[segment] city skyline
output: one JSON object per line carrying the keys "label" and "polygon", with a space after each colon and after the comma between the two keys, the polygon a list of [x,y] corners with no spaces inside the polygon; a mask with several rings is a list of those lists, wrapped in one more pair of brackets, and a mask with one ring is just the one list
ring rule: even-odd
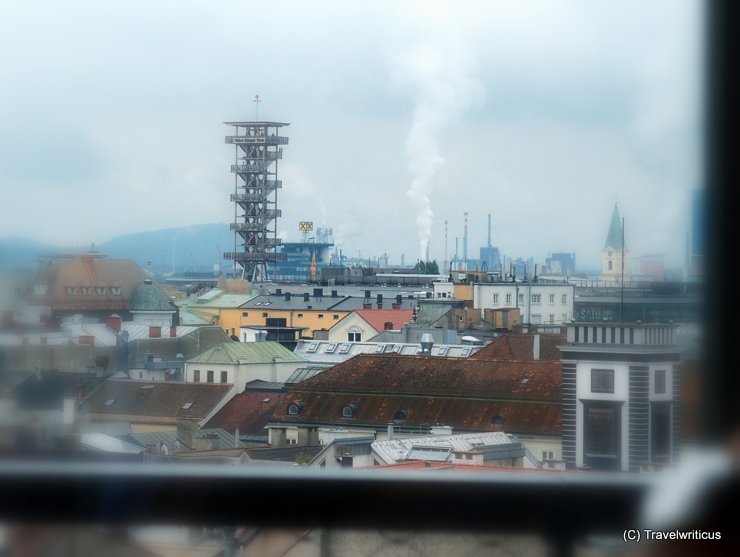
{"label": "city skyline", "polygon": [[[216,6],[117,3],[64,8],[44,2],[12,5],[0,26],[4,51],[19,53],[1,63],[7,86],[0,94],[4,130],[0,136],[0,178],[5,202],[0,237],[17,236],[84,247],[125,233],[231,220],[231,150],[223,143],[224,121],[255,118],[253,95],[261,95],[260,118],[290,122],[291,146],[280,166],[281,180],[279,233],[286,242],[301,239],[295,223],[306,219],[334,229],[337,244],[353,251],[414,261],[424,254],[422,236],[429,236],[431,259],[444,260],[444,221],[448,220],[448,258],[463,235],[463,212],[469,212],[469,256],[486,244],[486,218],[493,213],[493,242],[503,253],[543,260],[550,252],[576,252],[580,266],[596,268],[614,201],[626,219],[626,240],[633,253],[666,253],[668,266],[683,265],[692,191],[700,187],[700,4],[659,2],[603,7],[577,1],[556,3],[468,2],[452,10],[445,3],[339,7],[329,3],[284,3],[280,7],[223,3]],[[269,54],[250,54],[251,43],[274,45]],[[255,24],[245,31],[245,17]]]}

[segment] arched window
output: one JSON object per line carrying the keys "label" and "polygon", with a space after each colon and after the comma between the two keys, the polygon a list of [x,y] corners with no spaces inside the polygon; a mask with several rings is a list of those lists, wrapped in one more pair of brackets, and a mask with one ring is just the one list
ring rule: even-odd
{"label": "arched window", "polygon": [[608,270],[611,271],[613,267],[612,261],[610,259],[608,262]]}
{"label": "arched window", "polygon": [[304,405],[305,404],[301,401],[297,401],[299,402],[292,403],[288,405],[288,415],[292,416],[296,416],[299,415]]}
{"label": "arched window", "polygon": [[496,414],[492,419],[492,424],[497,425],[502,425],[504,424],[506,420],[505,419],[502,415],[498,414]]}
{"label": "arched window", "polygon": [[343,418],[350,418],[354,417],[356,410],[356,405],[352,404],[349,404],[342,407],[341,416]]}
{"label": "arched window", "polygon": [[408,412],[404,409],[399,409],[394,413],[393,418],[394,421],[402,421],[407,419],[408,417]]}

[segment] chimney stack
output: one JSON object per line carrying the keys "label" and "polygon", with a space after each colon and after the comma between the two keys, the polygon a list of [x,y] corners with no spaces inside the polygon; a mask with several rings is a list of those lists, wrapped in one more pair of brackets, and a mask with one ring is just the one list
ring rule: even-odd
{"label": "chimney stack", "polygon": [[396,295],[396,304],[399,304],[399,306],[402,304],[403,298],[401,294],[397,294],[399,295]]}
{"label": "chimney stack", "polygon": [[303,301],[305,302],[309,302],[309,293],[304,293],[303,296]]}
{"label": "chimney stack", "polygon": [[377,309],[382,309],[383,305],[383,298],[382,293],[377,295]]}
{"label": "chimney stack", "polygon": [[149,329],[149,338],[161,338],[161,326],[150,326]]}
{"label": "chimney stack", "polygon": [[291,299],[291,294],[290,292],[286,292],[284,295],[285,302],[286,301],[290,301]]}
{"label": "chimney stack", "polygon": [[173,325],[173,326],[170,327],[170,338],[176,338],[177,334],[177,327]]}
{"label": "chimney stack", "polygon": [[117,333],[121,330],[122,319],[118,314],[113,314],[104,319],[107,326]]}

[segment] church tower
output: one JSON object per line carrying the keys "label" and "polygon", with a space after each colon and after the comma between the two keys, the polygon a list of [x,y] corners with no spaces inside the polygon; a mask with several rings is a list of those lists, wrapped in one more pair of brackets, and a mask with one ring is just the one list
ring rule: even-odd
{"label": "church tower", "polygon": [[609,228],[604,248],[602,250],[602,271],[601,280],[620,283],[621,282],[622,272],[622,259],[624,256],[624,279],[628,281],[630,276],[629,251],[625,245],[623,250],[623,230],[622,221],[617,204],[615,203]]}

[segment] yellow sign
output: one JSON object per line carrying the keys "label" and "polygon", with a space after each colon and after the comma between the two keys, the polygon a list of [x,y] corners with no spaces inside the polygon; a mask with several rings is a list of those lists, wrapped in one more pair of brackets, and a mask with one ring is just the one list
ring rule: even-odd
{"label": "yellow sign", "polygon": [[315,224],[311,221],[300,221],[299,224],[299,230],[304,232],[308,232],[313,231],[313,224]]}

